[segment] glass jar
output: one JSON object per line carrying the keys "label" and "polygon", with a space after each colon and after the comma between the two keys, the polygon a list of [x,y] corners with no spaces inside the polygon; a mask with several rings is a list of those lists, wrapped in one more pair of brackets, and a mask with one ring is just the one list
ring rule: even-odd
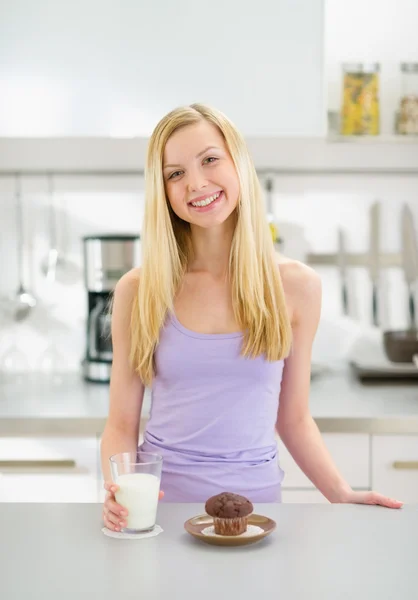
{"label": "glass jar", "polygon": [[401,95],[397,123],[397,133],[404,135],[418,135],[418,63],[401,63]]}
{"label": "glass jar", "polygon": [[343,94],[341,110],[341,128],[340,130],[342,135],[378,135],[380,131],[379,81],[379,75],[380,67],[378,63],[348,63],[343,65]]}

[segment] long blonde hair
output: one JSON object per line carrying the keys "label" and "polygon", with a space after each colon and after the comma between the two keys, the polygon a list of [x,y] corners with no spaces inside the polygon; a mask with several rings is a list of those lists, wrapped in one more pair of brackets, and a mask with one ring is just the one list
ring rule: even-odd
{"label": "long blonde hair", "polygon": [[271,235],[266,218],[260,183],[243,137],[226,116],[211,107],[201,104],[175,108],[158,123],[151,136],[148,147],[146,162],[145,195],[145,211],[142,240],[142,263],[138,292],[134,300],[131,317],[131,344],[130,363],[146,385],[150,385],[154,375],[154,353],[167,315],[173,308],[173,302],[186,270],[191,254],[191,234],[190,225],[175,215],[166,197],[163,175],[163,156],[166,144],[171,135],[180,128],[197,123],[204,119],[216,126],[222,134],[235,166],[239,181],[240,192],[237,207],[237,220],[229,258],[229,273],[235,319],[243,332],[242,356],[253,357],[264,354],[269,361],[280,360],[288,355],[291,343],[291,326],[285,303],[284,293]]}

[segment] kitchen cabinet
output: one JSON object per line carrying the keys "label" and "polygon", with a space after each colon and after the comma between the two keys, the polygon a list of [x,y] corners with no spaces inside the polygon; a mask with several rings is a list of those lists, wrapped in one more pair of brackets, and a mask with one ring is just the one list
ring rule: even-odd
{"label": "kitchen cabinet", "polygon": [[[116,3],[107,3],[105,11],[101,0],[39,5],[36,11],[15,10],[13,0],[6,0],[6,18],[0,21],[3,81],[2,108],[0,115],[0,137],[86,136],[147,137],[159,118],[177,105],[204,102],[215,106],[227,114],[247,136],[271,136],[318,137],[326,134],[326,114],[323,90],[323,0],[261,0],[243,5],[241,0],[213,0],[209,10],[202,11],[202,4],[185,0],[161,3],[127,1],[122,12]],[[41,88],[33,73],[43,74],[45,81]],[[32,97],[33,103],[21,103],[21,97]]]}
{"label": "kitchen cabinet", "polygon": [[[105,495],[100,463],[100,441],[95,437],[14,437],[0,438],[0,502],[103,502]],[[410,503],[418,503],[418,435],[372,435],[364,434],[322,433],[323,438],[340,471],[354,489],[372,489]],[[283,503],[327,503],[326,499],[300,470],[282,442],[278,438],[279,462],[285,473],[282,493]],[[142,428],[139,443],[143,442]]]}
{"label": "kitchen cabinet", "polygon": [[[338,468],[353,489],[368,490],[372,489],[376,491],[407,503],[418,503],[418,435],[380,435],[327,433],[322,436]],[[302,472],[297,465],[281,441],[279,441],[279,462],[285,473],[282,496],[283,502],[296,503],[303,503],[308,502],[321,503],[327,501]]]}
{"label": "kitchen cabinet", "polygon": [[[368,434],[323,433],[322,437],[331,455],[342,475],[354,489],[369,489],[370,483],[370,440]],[[279,463],[285,472],[285,477],[283,483],[283,502],[307,502],[326,501],[297,465],[281,440],[278,440],[279,458]]]}
{"label": "kitchen cabinet", "polygon": [[285,503],[303,504],[308,503],[308,504],[313,503],[318,504],[329,503],[327,499],[317,490],[313,489],[305,490],[291,490],[284,488],[282,491],[282,502]]}
{"label": "kitchen cabinet", "polygon": [[73,438],[41,437],[27,438],[13,437],[0,438],[0,502],[98,502],[100,497],[99,485],[101,481],[98,440],[94,437],[83,438],[79,437]]}
{"label": "kitchen cabinet", "polygon": [[418,503],[418,435],[374,435],[372,441],[372,453],[373,457],[372,474],[373,486],[377,491],[408,503]]}

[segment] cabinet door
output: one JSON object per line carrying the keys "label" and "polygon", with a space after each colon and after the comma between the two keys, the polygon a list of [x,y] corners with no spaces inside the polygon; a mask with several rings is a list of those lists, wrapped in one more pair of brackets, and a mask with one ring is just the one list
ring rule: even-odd
{"label": "cabinet door", "polygon": [[[325,112],[323,88],[323,0],[261,0],[245,3],[241,0],[212,0],[207,11],[202,3],[183,0],[172,2],[126,2],[122,11],[117,3],[107,3],[104,11],[102,1],[91,0],[87,3],[64,3],[38,3],[36,15],[24,10],[14,10],[14,2],[8,0],[7,19],[0,19],[1,59],[4,86],[0,116],[0,136],[132,136],[147,137],[159,119],[175,106],[197,102],[212,104],[224,112],[249,136],[321,136],[325,134]],[[33,73],[47,73],[42,100],[39,95],[39,85]],[[21,97],[34,97],[36,101],[22,105]],[[30,50],[22,50],[22,42],[30,39]],[[13,79],[19,73],[19,86]],[[67,97],[63,89],[72,91]],[[115,38],[115,23],[119,25]]]}
{"label": "cabinet door", "polygon": [[88,475],[71,474],[15,472],[16,473],[0,473],[0,502],[14,502],[67,503],[71,502],[78,503],[94,503],[99,501],[99,496],[98,483],[96,478]]}
{"label": "cabinet door", "polygon": [[[369,459],[369,436],[366,434],[358,434],[326,433],[322,437],[333,459],[342,475],[353,488],[362,489],[369,489],[370,484],[369,471],[370,466]],[[279,462],[285,473],[285,478],[283,484],[283,489],[294,488],[301,488],[314,489],[314,486],[297,465],[281,440],[278,441],[279,450]]]}
{"label": "cabinet door", "polygon": [[377,491],[408,503],[418,503],[418,435],[374,435],[372,442],[372,476],[373,488]]}
{"label": "cabinet door", "polygon": [[303,503],[329,503],[327,499],[317,490],[314,489],[310,490],[285,490],[285,488],[282,492],[282,503],[294,503],[298,504]]}
{"label": "cabinet door", "polygon": [[99,498],[100,465],[97,439],[93,438],[64,438],[41,437],[37,438],[0,438],[0,502],[97,502]]}

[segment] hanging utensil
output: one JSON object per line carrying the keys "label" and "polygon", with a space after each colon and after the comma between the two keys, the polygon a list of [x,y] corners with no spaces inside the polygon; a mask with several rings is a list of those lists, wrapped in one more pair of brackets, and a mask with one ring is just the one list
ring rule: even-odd
{"label": "hanging utensil", "polygon": [[416,285],[418,281],[418,244],[414,224],[414,220],[412,212],[408,205],[404,204],[402,212],[402,261],[405,278],[408,289],[408,314],[409,328],[413,329],[417,327],[416,318],[416,312],[415,295]]}
{"label": "hanging utensil", "polygon": [[18,262],[19,284],[15,299],[14,314],[15,321],[21,321],[28,317],[31,310],[36,304],[36,299],[33,294],[26,289],[24,285],[24,225],[23,204],[22,200],[20,176],[17,174],[15,182],[16,226],[17,224],[17,256]]}
{"label": "hanging utensil", "polygon": [[370,238],[369,261],[369,271],[372,284],[372,315],[373,325],[379,326],[379,291],[380,269],[380,202],[375,202],[370,209]]}
{"label": "hanging utensil", "polygon": [[349,315],[348,287],[347,270],[347,258],[345,238],[345,233],[342,228],[338,228],[338,249],[337,258],[340,275],[343,312],[344,315]]}
{"label": "hanging utensil", "polygon": [[52,175],[48,176],[49,221],[49,249],[46,257],[41,264],[41,269],[48,282],[54,282],[56,278],[56,272],[58,259],[57,238],[56,213],[54,202],[54,188]]}

